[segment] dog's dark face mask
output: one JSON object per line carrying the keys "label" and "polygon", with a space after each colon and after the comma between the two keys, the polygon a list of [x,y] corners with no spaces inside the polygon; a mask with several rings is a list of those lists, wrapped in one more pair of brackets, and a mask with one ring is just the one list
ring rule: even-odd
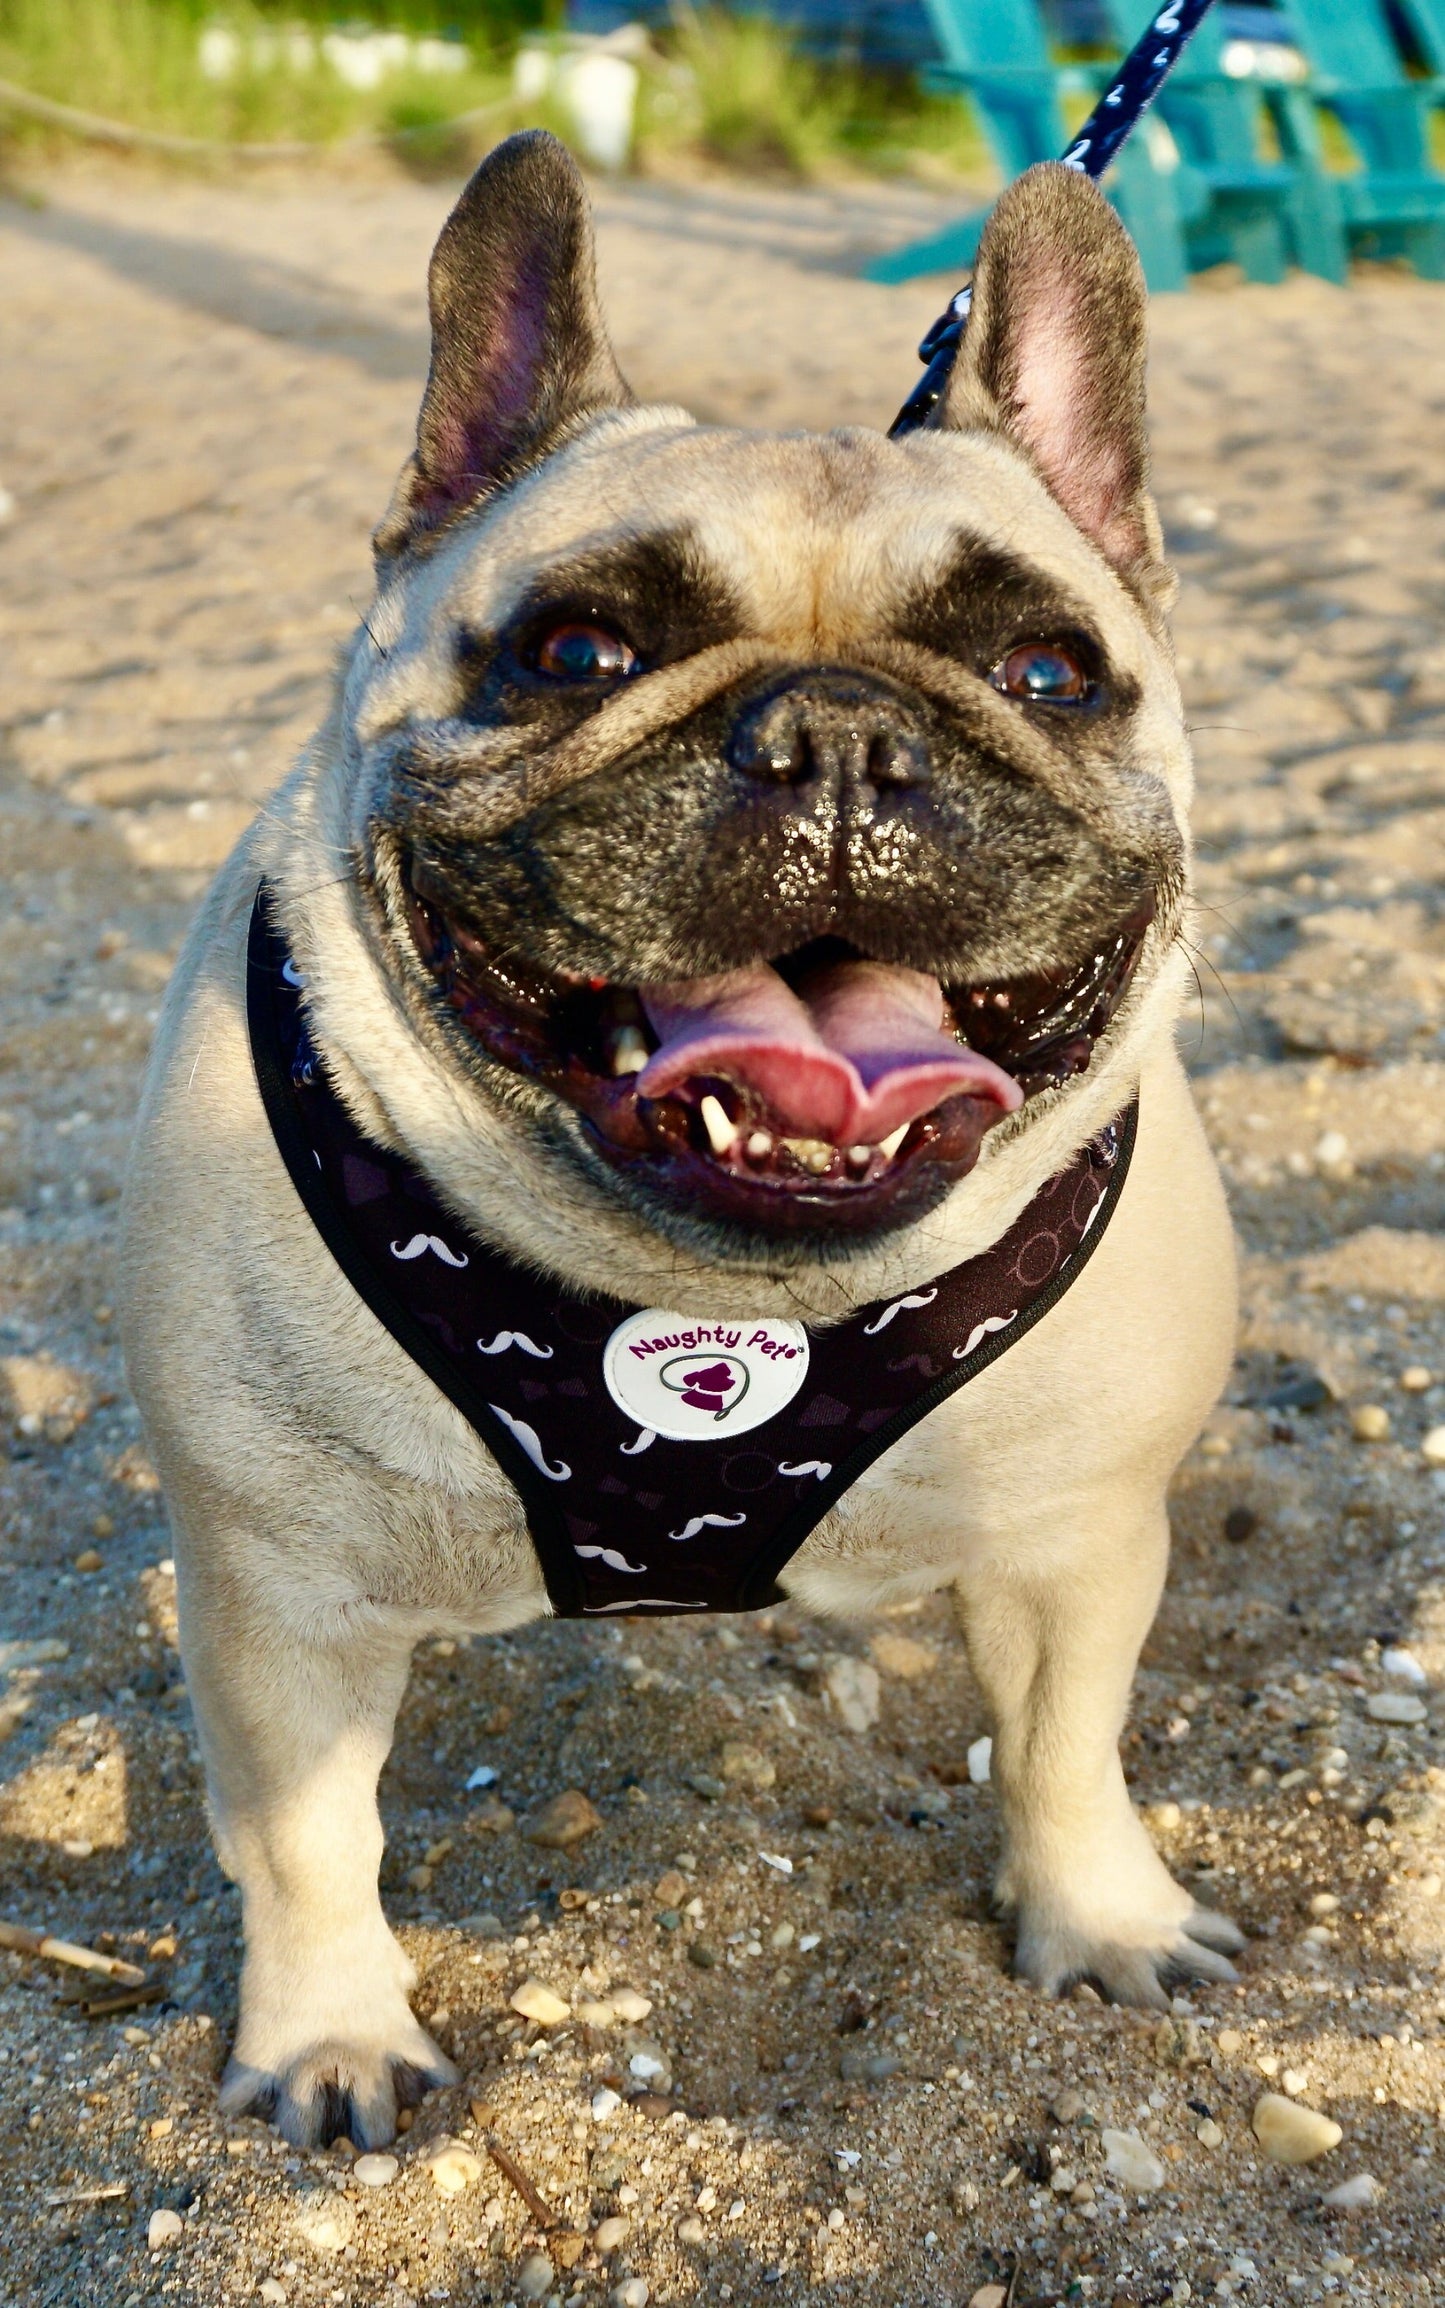
{"label": "dog's dark face mask", "polygon": [[789,1236],[825,1254],[917,1217],[972,1168],[987,1130],[1022,1127],[1088,1067],[1174,939],[1184,887],[1182,739],[1158,619],[1165,584],[1144,474],[1142,288],[1130,245],[1094,189],[1062,170],[1033,171],[1004,197],[980,249],[973,316],[941,429],[895,445],[872,433],[777,437],[696,431],[677,412],[632,410],[596,312],[589,224],[575,171],[549,138],[514,138],[478,171],[442,236],[432,270],[434,354],[416,448],[376,542],[393,626],[426,675],[381,679],[350,731],[368,794],[365,872],[388,955],[422,1026],[486,1087],[660,1230],[724,1256],[766,1255]]}

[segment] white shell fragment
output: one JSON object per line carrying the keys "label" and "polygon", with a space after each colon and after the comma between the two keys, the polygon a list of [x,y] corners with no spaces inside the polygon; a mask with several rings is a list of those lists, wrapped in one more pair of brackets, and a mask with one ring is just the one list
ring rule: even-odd
{"label": "white shell fragment", "polygon": [[1424,1701],[1412,1693],[1388,1691],[1373,1694],[1366,1700],[1366,1711],[1371,1719],[1389,1724],[1412,1725],[1426,1721],[1427,1711]]}
{"label": "white shell fragment", "polygon": [[1156,2191],[1164,2184],[1165,2167],[1136,2130],[1122,2131],[1105,2128],[1100,2134],[1108,2174],[1129,2192],[1142,2194]]}
{"label": "white shell fragment", "polygon": [[1297,2101],[1272,2092],[1263,2094],[1252,2114],[1253,2131],[1264,2153],[1274,2161],[1295,2166],[1309,2163],[1338,2146],[1344,2135],[1338,2122]]}
{"label": "white shell fragment", "polygon": [[534,1978],[527,1978],[514,1992],[509,2000],[510,2008],[516,2013],[545,2027],[555,2027],[571,2017],[570,2005],[552,1989]]}

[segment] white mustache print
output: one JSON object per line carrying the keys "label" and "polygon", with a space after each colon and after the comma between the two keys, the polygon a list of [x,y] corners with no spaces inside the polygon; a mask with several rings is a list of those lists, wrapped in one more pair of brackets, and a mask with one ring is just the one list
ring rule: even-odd
{"label": "white mustache print", "polygon": [[579,1557],[589,1560],[599,1560],[615,1571],[632,1575],[644,1575],[646,1566],[630,1566],[619,1551],[599,1546],[576,1545],[574,1551]]}
{"label": "white mustache print", "polygon": [[876,1320],[865,1327],[863,1335],[872,1336],[884,1330],[901,1311],[927,1307],[938,1296],[937,1285],[925,1292],[907,1294],[885,1308]]}
{"label": "white mustache print", "polygon": [[620,1612],[632,1613],[649,1607],[669,1611],[694,1610],[705,1610],[707,1606],[702,1600],[678,1601],[666,1598],[647,1598],[634,1596],[600,1606],[584,1606],[584,1615],[602,1615]]}
{"label": "white mustache print", "polygon": [[690,1518],[681,1531],[669,1534],[670,1539],[681,1542],[693,1538],[706,1526],[722,1528],[739,1526],[747,1520],[746,1514],[741,1512],[731,1516],[714,1513],[706,1513]]}
{"label": "white mustache print", "polygon": [[392,1255],[402,1261],[413,1261],[430,1250],[447,1265],[455,1269],[463,1269],[469,1265],[468,1255],[454,1253],[440,1237],[424,1233],[416,1233],[404,1246],[394,1242],[391,1246]]}
{"label": "white mustache print", "polygon": [[534,1428],[494,1403],[488,1406],[515,1437],[539,1471],[550,1480],[558,1482],[570,1480],[572,1471],[566,1462],[558,1461],[555,1468],[548,1463],[542,1443]]}
{"label": "white mustache print", "polygon": [[992,1316],[984,1319],[972,1329],[964,1345],[953,1350],[953,1359],[964,1359],[971,1354],[986,1336],[1007,1328],[1017,1317],[1017,1309],[1005,1316]]}
{"label": "white mustache print", "polygon": [[552,1359],[554,1349],[550,1346],[539,1346],[525,1333],[502,1330],[490,1344],[479,1338],[476,1344],[480,1352],[489,1356],[503,1353],[514,1345],[527,1354],[537,1359]]}
{"label": "white mustache print", "polygon": [[832,1472],[832,1463],[812,1460],[792,1465],[780,1461],[777,1472],[782,1476],[795,1478],[813,1475],[820,1481],[825,1481]]}
{"label": "white mustache print", "polygon": [[642,1428],[634,1442],[618,1446],[622,1455],[637,1455],[649,1448],[657,1438],[656,1429]]}

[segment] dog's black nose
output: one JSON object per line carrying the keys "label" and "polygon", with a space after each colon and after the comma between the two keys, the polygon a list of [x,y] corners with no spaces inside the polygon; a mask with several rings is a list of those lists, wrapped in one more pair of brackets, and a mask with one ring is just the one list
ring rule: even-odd
{"label": "dog's black nose", "polygon": [[815,780],[897,789],[916,787],[927,778],[929,765],[926,743],[908,706],[895,692],[865,676],[826,670],[791,678],[785,686],[750,704],[739,717],[727,746],[731,766],[751,776],[781,784],[800,785]]}

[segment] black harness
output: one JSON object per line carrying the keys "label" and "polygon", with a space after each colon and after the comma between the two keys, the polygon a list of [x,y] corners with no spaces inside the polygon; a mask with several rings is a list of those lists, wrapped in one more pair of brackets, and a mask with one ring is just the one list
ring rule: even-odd
{"label": "black harness", "polygon": [[745,1611],[779,1600],[778,1576],[825,1514],[887,1449],[1045,1316],[1078,1276],[1108,1227],[1126,1178],[1137,1127],[1137,1101],[1044,1186],[996,1245],[924,1286],[816,1330],[777,1319],[706,1321],[577,1292],[517,1265],[454,1218],[419,1171],[360,1133],[330,1082],[308,1032],[300,978],[268,916],[264,887],[257,895],[249,938],[248,1019],[255,1073],[276,1143],[305,1209],[346,1277],[380,1322],[472,1425],[519,1492],[553,1609],[560,1617]]}

